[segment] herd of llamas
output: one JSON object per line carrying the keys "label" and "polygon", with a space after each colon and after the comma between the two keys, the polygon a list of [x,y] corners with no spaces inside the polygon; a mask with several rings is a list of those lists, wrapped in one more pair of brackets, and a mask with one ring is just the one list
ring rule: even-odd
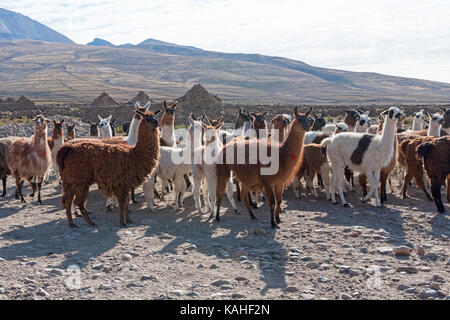
{"label": "herd of llamas", "polygon": [[[235,213],[239,214],[235,200],[243,202],[250,219],[256,219],[252,209],[257,208],[257,200],[265,200],[268,206],[271,228],[278,228],[283,195],[290,187],[299,199],[304,179],[307,188],[315,197],[319,197],[317,189],[324,192],[327,200],[337,205],[336,192],[344,206],[348,206],[345,196],[345,190],[353,190],[355,173],[362,190],[362,202],[366,202],[374,195],[376,208],[388,201],[386,189],[393,191],[391,177],[396,171],[402,198],[406,197],[413,178],[428,200],[433,200],[440,214],[446,211],[441,196],[441,187],[447,185],[447,201],[450,201],[450,108],[433,114],[425,110],[414,113],[412,128],[405,130],[404,125],[405,114],[400,108],[393,106],[377,115],[375,124],[367,112],[358,109],[346,110],[344,120],[327,124],[326,113],[315,114],[311,108],[302,111],[295,107],[292,114],[277,114],[270,122],[270,129],[264,113],[252,113],[240,109],[233,130],[224,130],[222,118],[212,119],[205,115],[198,117],[190,113],[189,126],[181,141],[177,140],[174,125],[177,103],[168,104],[164,101],[162,110],[150,110],[150,101],[143,107],[136,103],[131,122],[123,124],[125,136],[117,136],[115,120],[110,116],[90,123],[90,137],[76,138],[76,126],[65,123],[66,136],[64,136],[64,121],[50,120],[41,114],[34,119],[34,135],[30,137],[6,137],[0,139],[0,175],[3,185],[2,197],[6,197],[6,180],[8,175],[14,177],[16,186],[15,198],[26,203],[22,192],[24,183],[30,184],[33,197],[37,191],[38,204],[42,204],[41,189],[48,180],[51,170],[62,187],[61,203],[65,210],[70,228],[75,226],[71,216],[82,216],[88,225],[93,225],[86,207],[90,185],[96,184],[106,200],[106,210],[118,209],[120,226],[131,222],[128,210],[129,202],[135,202],[135,188],[142,187],[148,209],[154,211],[155,198],[163,200],[166,193],[173,190],[175,194],[175,209],[182,208],[186,191],[192,183],[196,211],[202,212],[202,198],[210,217],[219,222],[221,202],[225,193]],[[279,165],[276,172],[261,174],[268,165],[260,154],[252,155],[252,150],[266,150],[275,155]],[[158,178],[162,187],[159,193],[154,187]],[[48,136],[48,125],[53,122],[52,134]],[[208,152],[209,158],[207,162],[204,157]],[[156,117],[162,111],[162,118]]]}

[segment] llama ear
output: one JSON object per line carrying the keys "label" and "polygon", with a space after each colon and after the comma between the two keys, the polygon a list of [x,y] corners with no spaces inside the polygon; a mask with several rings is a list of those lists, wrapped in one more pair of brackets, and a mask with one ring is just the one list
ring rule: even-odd
{"label": "llama ear", "polygon": [[383,115],[387,115],[389,111],[389,109],[384,111],[380,114]]}
{"label": "llama ear", "polygon": [[197,121],[198,119],[192,114],[194,113],[190,113],[189,120]]}
{"label": "llama ear", "polygon": [[[139,110],[135,110],[135,113],[142,117],[142,119],[145,115],[145,113]],[[159,111],[158,109],[157,111]]]}
{"label": "llama ear", "polygon": [[107,119],[106,117],[106,121],[109,122],[111,121],[112,117],[112,115],[110,115],[110,117],[109,115]]}
{"label": "llama ear", "polygon": [[448,109],[447,109],[443,107],[439,107],[444,111],[442,112],[446,113]]}
{"label": "llama ear", "polygon": [[305,114],[306,117],[309,117],[312,112],[312,107],[310,107],[310,108]]}
{"label": "llama ear", "polygon": [[312,115],[314,118],[315,119],[317,119],[318,118],[316,114],[313,112]]}
{"label": "llama ear", "polygon": [[222,115],[216,120],[221,121],[223,119],[224,115]]}
{"label": "llama ear", "polygon": [[365,113],[364,111],[364,115],[369,116],[370,111],[366,111]]}
{"label": "llama ear", "polygon": [[56,126],[56,120],[53,120],[53,122]]}
{"label": "llama ear", "polygon": [[100,121],[101,120],[97,121],[95,125],[98,126],[98,125]]}
{"label": "llama ear", "polygon": [[203,128],[205,131],[208,127],[204,122],[201,122]]}
{"label": "llama ear", "polygon": [[252,111],[251,113],[248,114],[253,118],[257,117],[256,116],[256,113],[255,115]]}
{"label": "llama ear", "polygon": [[299,114],[298,110],[298,106],[297,105],[294,109],[294,116],[298,116]]}
{"label": "llama ear", "polygon": [[61,122],[61,124],[63,124],[65,120],[63,119]]}
{"label": "llama ear", "polygon": [[172,106],[172,108],[176,109],[178,103],[176,100]]}
{"label": "llama ear", "polygon": [[164,99],[163,104],[164,109],[167,109],[167,101],[165,100]]}
{"label": "llama ear", "polygon": [[225,124],[222,122],[217,125],[215,127],[216,130],[218,130]]}
{"label": "llama ear", "polygon": [[89,125],[92,125],[91,121],[89,120],[87,121]]}
{"label": "llama ear", "polygon": [[265,116],[269,113],[266,111],[267,112],[263,112],[262,115]]}
{"label": "llama ear", "polygon": [[98,115],[98,118],[101,122],[103,120],[100,115]]}
{"label": "llama ear", "polygon": [[239,109],[239,115],[243,114],[242,113],[242,109]]}
{"label": "llama ear", "polygon": [[156,115],[162,111],[160,110],[156,110],[154,113],[154,115]]}

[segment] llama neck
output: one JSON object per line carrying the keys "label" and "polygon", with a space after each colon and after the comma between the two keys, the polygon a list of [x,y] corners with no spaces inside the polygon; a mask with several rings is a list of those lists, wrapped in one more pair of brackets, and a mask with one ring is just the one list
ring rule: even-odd
{"label": "llama neck", "polygon": [[67,137],[70,141],[71,140],[75,139],[75,132],[74,130],[70,132],[68,132]]}
{"label": "llama neck", "polygon": [[305,135],[305,131],[297,129],[294,125],[295,121],[291,124],[289,132],[286,138],[282,144],[279,150],[279,167],[278,174],[284,175],[283,179],[286,183],[290,183],[294,177],[300,165],[301,161],[302,154]]}
{"label": "llama neck", "polygon": [[165,112],[163,116],[161,119],[161,135],[162,139],[166,141],[169,145],[174,146],[175,146],[175,142],[174,121],[174,117],[170,117],[166,115],[166,113]]}
{"label": "llama neck", "polygon": [[131,157],[132,161],[137,167],[138,165],[141,167],[135,169],[139,174],[147,172],[149,174],[154,163],[157,160],[160,146],[159,133],[159,128],[157,128],[153,131],[148,130],[142,120],[140,126],[139,124],[137,140],[131,151]]}
{"label": "llama neck", "polygon": [[427,134],[428,136],[439,137],[440,137],[440,131],[441,125],[432,123],[430,122]]}
{"label": "llama neck", "polygon": [[129,130],[129,134],[126,140],[129,145],[135,145],[137,140],[138,129],[139,125],[140,119],[136,119],[136,117],[133,117]]}
{"label": "llama neck", "polygon": [[55,146],[62,145],[64,143],[63,139],[63,135],[62,130],[53,130],[52,135],[52,140]]}
{"label": "llama neck", "polygon": [[423,120],[419,120],[418,118],[414,117],[412,128],[412,132],[413,131],[423,130],[424,124]]}
{"label": "llama neck", "polygon": [[392,120],[388,118],[388,116],[387,115],[383,124],[382,136],[381,140],[383,145],[389,148],[393,147],[395,134],[396,134],[397,128],[396,123],[397,125],[397,119]]}
{"label": "llama neck", "polygon": [[47,142],[47,136],[48,136],[47,132],[47,128],[41,131],[36,129],[35,130],[33,141],[33,146],[36,153],[43,158],[47,157],[50,150],[50,149]]}

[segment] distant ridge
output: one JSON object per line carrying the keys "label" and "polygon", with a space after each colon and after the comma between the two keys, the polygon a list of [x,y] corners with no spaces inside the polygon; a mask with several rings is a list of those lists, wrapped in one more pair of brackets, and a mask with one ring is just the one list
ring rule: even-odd
{"label": "distant ridge", "polygon": [[89,46],[115,46],[110,42],[99,38],[95,38],[94,40],[86,44]]}
{"label": "distant ridge", "polygon": [[0,41],[9,41],[19,39],[26,39],[66,43],[73,43],[73,41],[60,33],[30,18],[19,13],[0,8]]}

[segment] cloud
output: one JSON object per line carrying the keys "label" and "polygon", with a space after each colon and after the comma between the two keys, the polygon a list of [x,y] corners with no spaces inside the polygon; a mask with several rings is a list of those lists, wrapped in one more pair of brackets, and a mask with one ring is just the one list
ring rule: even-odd
{"label": "cloud", "polygon": [[42,0],[38,2],[30,0],[2,0],[2,6],[26,15],[45,24],[66,35],[77,43],[87,43],[97,36],[116,44],[140,42],[148,38],[153,38],[184,45],[189,45],[216,51],[254,53],[287,57],[318,66],[356,71],[370,71],[450,82],[450,74],[445,66],[450,64],[450,29],[447,24],[450,2],[446,0],[436,0],[429,2],[414,0],[377,0],[323,0],[309,1],[287,0],[276,1],[268,0],[227,0],[223,1],[207,0],[190,0],[186,1],[164,0],[143,1],[135,0],[72,1]]}

